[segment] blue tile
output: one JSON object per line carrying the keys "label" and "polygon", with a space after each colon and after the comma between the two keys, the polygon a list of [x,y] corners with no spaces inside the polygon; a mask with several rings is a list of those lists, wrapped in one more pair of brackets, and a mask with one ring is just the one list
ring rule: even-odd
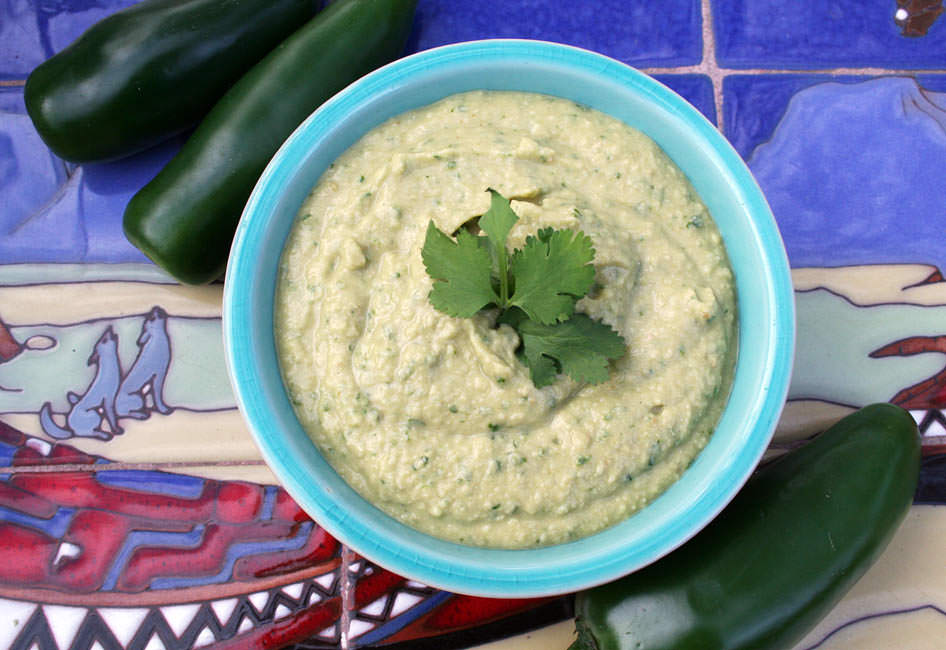
{"label": "blue tile", "polygon": [[940,69],[946,67],[946,19],[941,18],[933,24],[926,36],[915,38],[903,36],[893,18],[898,6],[894,0],[865,2],[861,0],[822,0],[816,3],[779,0],[712,0],[717,61],[724,66],[736,68],[759,68],[824,69],[834,67],[884,67],[902,69]]}
{"label": "blue tile", "polygon": [[712,123],[716,124],[716,113],[712,82],[708,76],[691,74],[681,74],[679,75],[655,75],[656,79],[670,88],[693,105]]}
{"label": "blue tile", "polygon": [[844,83],[854,83],[864,81],[869,77],[839,77],[824,75],[781,74],[771,75],[728,75],[723,82],[723,96],[724,134],[743,157],[747,159],[756,146],[769,139],[775,127],[781,119],[790,100],[799,91],[816,84],[832,81]]}
{"label": "blue tile", "polygon": [[135,156],[113,163],[79,166],[67,165],[51,153],[40,139],[23,107],[22,87],[0,87],[0,196],[5,197],[0,203],[0,259],[5,263],[38,262],[111,262],[146,261],[145,257],[125,239],[121,225],[122,212],[129,199],[138,189],[151,179],[179,148],[182,141],[180,137]]}
{"label": "blue tile", "polygon": [[727,134],[736,139],[773,210],[793,267],[901,263],[931,264],[946,271],[946,250],[935,242],[941,242],[946,203],[938,172],[946,167],[946,83],[938,76],[935,88],[923,88],[911,77],[882,77],[838,83],[829,77],[784,75],[756,78],[729,78],[725,86]]}
{"label": "blue tile", "polygon": [[20,86],[0,86],[0,113],[7,113],[25,115],[26,111],[23,95],[23,88]]}
{"label": "blue tile", "polygon": [[52,2],[40,2],[35,0],[30,2],[0,2],[0,79],[25,79],[33,68],[69,44],[94,23],[122,8],[134,4],[134,0],[75,0]]}
{"label": "blue tile", "polygon": [[667,66],[699,63],[702,51],[700,0],[667,0],[659,4],[618,0],[603,0],[580,2],[569,0],[524,0],[516,3],[505,0],[481,0],[477,2],[458,2],[454,0],[419,0],[415,31],[408,47],[411,52],[454,42],[488,38],[532,38],[565,43],[597,51],[636,66]]}

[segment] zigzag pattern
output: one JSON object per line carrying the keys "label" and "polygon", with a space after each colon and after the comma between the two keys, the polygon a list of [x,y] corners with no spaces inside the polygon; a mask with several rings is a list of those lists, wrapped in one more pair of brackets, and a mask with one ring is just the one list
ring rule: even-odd
{"label": "zigzag pattern", "polygon": [[[187,650],[194,647],[232,639],[272,623],[285,620],[328,601],[339,598],[339,581],[336,572],[281,588],[218,601],[149,608],[68,608],[37,605],[10,646],[10,650],[28,650],[35,645],[40,650],[82,650],[91,648],[97,643],[105,650],[139,650],[163,648],[167,650]],[[341,632],[334,623],[308,642],[311,648],[337,648]],[[62,619],[75,619],[81,616],[81,622],[74,627],[74,635],[68,636],[63,630]],[[0,600],[0,611],[11,604]],[[129,623],[136,620],[138,624],[130,628]],[[66,609],[76,610],[64,615]],[[25,603],[15,603],[20,609]]]}

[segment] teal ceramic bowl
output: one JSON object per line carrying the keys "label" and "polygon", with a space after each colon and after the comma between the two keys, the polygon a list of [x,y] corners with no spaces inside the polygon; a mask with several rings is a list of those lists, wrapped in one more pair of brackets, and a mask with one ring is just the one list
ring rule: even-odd
{"label": "teal ceramic bowl", "polygon": [[[703,528],[732,498],[756,466],[771,437],[784,403],[790,378],[794,343],[793,294],[785,251],[769,207],[743,161],[716,129],[689,103],[653,79],[621,63],[590,51],[540,41],[488,40],[451,45],[418,53],[393,63],[357,81],[324,104],[291,135],[269,164],[248,201],[232,249],[224,289],[224,336],[229,369],[238,404],[268,464],[301,507],[338,540],[390,571],[449,591],[493,597],[529,597],[567,593],[613,580],[659,559]],[[533,91],[571,99],[618,118],[652,137],[688,176],[719,226],[735,273],[739,306],[739,350],[734,382],[727,407],[710,442],[682,477],[654,502],[622,523],[579,541],[530,550],[501,550],[469,547],[436,539],[403,525],[367,502],[348,486],[325,461],[297,421],[282,382],[274,344],[273,300],[280,254],[297,210],[326,167],[366,132],[396,114],[432,103],[447,95],[476,89]]]}

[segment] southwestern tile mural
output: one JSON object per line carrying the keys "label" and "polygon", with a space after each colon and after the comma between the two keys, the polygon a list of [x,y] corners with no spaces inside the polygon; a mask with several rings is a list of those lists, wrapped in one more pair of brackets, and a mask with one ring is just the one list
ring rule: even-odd
{"label": "southwestern tile mural", "polygon": [[[155,268],[123,238],[120,221],[126,201],[178,150],[181,137],[117,162],[76,166],[59,160],[46,149],[25,113],[22,87],[30,71],[96,21],[131,3],[127,0],[13,1],[0,4],[0,555],[0,648],[55,650],[102,648],[468,648],[488,643],[491,650],[565,649],[572,641],[571,597],[519,601],[475,598],[444,592],[383,570],[341,546],[300,510],[265,467],[236,409],[224,367],[220,318],[221,286],[181,287]],[[798,648],[940,648],[946,629],[946,356],[946,192],[946,22],[940,0],[833,0],[822,2],[711,0],[565,2],[420,0],[409,52],[472,38],[535,37],[598,50],[650,73],[691,102],[724,133],[752,170],[776,214],[793,269],[798,317],[798,348],[790,398],[773,446],[785,446],[815,433],[846,412],[873,401],[891,400],[911,410],[924,435],[923,469],[915,506],[882,559]]]}

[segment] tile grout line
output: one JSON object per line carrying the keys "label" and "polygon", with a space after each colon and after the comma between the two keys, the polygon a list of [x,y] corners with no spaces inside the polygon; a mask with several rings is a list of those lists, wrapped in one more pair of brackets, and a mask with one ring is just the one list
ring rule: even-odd
{"label": "tile grout line", "polygon": [[711,0],[701,0],[702,33],[703,43],[703,55],[701,63],[710,79],[712,84],[717,127],[718,131],[723,132],[723,91],[722,87],[723,77],[716,58],[716,49]]}
{"label": "tile grout line", "polygon": [[146,470],[159,471],[169,469],[179,469],[209,467],[265,467],[266,463],[262,460],[248,460],[244,461],[209,461],[205,462],[189,461],[156,462],[146,463],[130,463],[120,462],[26,465],[13,465],[0,468],[0,474],[34,473],[73,472],[89,472],[125,470]]}
{"label": "tile grout line", "polygon": [[351,646],[349,637],[351,617],[351,612],[353,608],[354,604],[353,584],[351,579],[350,568],[353,558],[353,554],[351,550],[347,545],[343,544],[341,554],[342,565],[341,567],[340,588],[342,592],[342,607],[339,621],[340,629],[340,650],[350,650]]}

